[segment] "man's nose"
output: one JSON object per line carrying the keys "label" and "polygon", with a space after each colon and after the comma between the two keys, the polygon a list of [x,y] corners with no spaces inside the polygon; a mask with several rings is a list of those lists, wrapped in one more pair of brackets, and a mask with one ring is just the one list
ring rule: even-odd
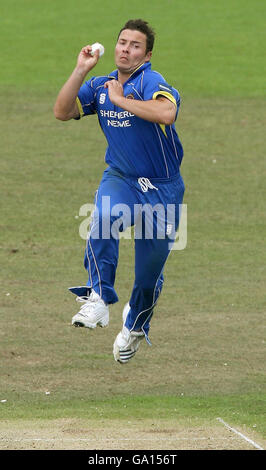
{"label": "man's nose", "polygon": [[128,53],[129,51],[129,45],[130,44],[127,43],[123,44],[123,52],[124,52]]}

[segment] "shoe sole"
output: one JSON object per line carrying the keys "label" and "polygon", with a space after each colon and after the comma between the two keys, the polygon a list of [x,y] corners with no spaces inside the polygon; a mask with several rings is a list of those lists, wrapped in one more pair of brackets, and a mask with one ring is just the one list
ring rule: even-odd
{"label": "shoe sole", "polygon": [[79,321],[76,321],[72,323],[73,326],[78,327],[83,327],[91,329],[95,329],[97,325],[98,326],[102,328],[108,326],[109,321],[107,321],[103,320],[93,324],[94,323],[87,323]]}

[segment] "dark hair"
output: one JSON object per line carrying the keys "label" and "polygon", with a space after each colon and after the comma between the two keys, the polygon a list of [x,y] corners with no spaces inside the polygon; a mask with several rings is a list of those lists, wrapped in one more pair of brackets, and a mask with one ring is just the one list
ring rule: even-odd
{"label": "dark hair", "polygon": [[147,53],[153,49],[155,34],[154,30],[149,26],[148,22],[141,19],[136,19],[132,20],[132,19],[127,21],[125,25],[121,29],[118,35],[118,39],[123,30],[127,29],[140,31],[142,33],[146,35],[146,53]]}

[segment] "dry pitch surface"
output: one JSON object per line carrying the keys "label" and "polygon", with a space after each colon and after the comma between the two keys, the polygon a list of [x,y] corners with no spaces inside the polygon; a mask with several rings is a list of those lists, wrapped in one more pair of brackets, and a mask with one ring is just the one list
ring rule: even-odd
{"label": "dry pitch surface", "polygon": [[91,421],[76,419],[60,419],[51,421],[8,421],[2,421],[0,428],[0,449],[5,450],[115,450],[220,450],[253,450],[266,448],[266,441],[257,436],[255,430],[234,428],[230,429],[217,420],[209,425],[198,425],[187,423],[187,425],[161,420],[142,420],[126,422],[106,420]]}

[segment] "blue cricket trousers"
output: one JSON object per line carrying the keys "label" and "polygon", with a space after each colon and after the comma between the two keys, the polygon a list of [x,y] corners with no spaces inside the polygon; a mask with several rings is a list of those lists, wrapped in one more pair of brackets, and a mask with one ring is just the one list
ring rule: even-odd
{"label": "blue cricket trousers", "polygon": [[[111,304],[119,301],[114,286],[119,253],[119,233],[134,225],[135,261],[135,280],[129,303],[130,309],[126,322],[128,330],[143,330],[149,343],[148,335],[153,309],[157,301],[163,286],[163,269],[171,248],[179,222],[179,207],[182,203],[185,188],[181,174],[171,179],[161,178],[136,178],[124,176],[116,170],[109,167],[105,170],[95,197],[95,207],[90,228],[87,239],[84,262],[84,266],[88,272],[88,282],[86,288],[93,288],[107,304]],[[83,287],[69,289],[78,295],[87,295]]]}

